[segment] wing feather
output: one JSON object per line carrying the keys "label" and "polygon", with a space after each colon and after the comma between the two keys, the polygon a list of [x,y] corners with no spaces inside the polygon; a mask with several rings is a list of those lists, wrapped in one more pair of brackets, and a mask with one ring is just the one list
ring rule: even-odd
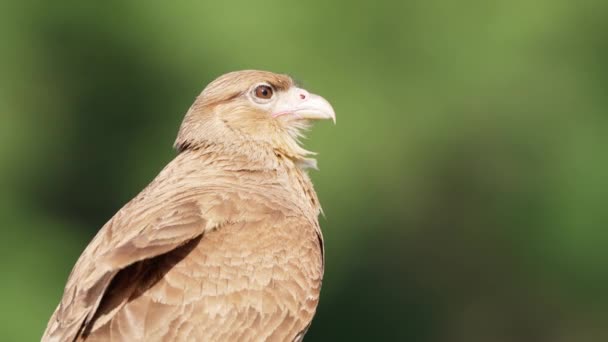
{"label": "wing feather", "polygon": [[[137,199],[128,204],[111,220],[99,232],[80,257],[69,277],[62,300],[50,320],[42,340],[47,341],[72,341],[90,323],[109,285],[119,271],[137,262],[167,253],[202,235],[208,227],[207,222],[202,216],[203,209],[199,202],[188,199],[172,203],[166,203],[164,209],[157,209],[151,212],[142,211],[140,220],[126,219],[131,212],[140,210]],[[118,237],[129,231],[136,231],[137,235],[132,234],[126,239]]]}

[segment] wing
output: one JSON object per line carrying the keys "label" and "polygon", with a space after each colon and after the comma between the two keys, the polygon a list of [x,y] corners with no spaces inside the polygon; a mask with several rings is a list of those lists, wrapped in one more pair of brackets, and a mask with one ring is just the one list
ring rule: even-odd
{"label": "wing", "polygon": [[[208,226],[206,221],[202,216],[200,204],[192,201],[183,201],[171,205],[168,209],[145,213],[146,219],[133,222],[124,218],[129,216],[131,210],[127,207],[103,227],[81,256],[71,273],[64,291],[64,296],[48,324],[43,340],[54,341],[72,341],[91,320],[110,282],[119,271],[136,262],[166,253],[179,247],[202,234]],[[124,236],[127,231],[137,231],[137,236]]]}
{"label": "wing", "polygon": [[149,186],[123,208],[105,225],[101,229],[82,254],[73,269],[68,279],[62,299],[51,318],[43,336],[42,341],[72,341],[87,327],[94,315],[110,283],[119,271],[139,261],[162,255],[179,247],[200,236],[206,231],[233,219],[239,212],[233,205],[232,193],[219,191],[217,187],[210,186],[177,173],[176,168],[171,163]]}

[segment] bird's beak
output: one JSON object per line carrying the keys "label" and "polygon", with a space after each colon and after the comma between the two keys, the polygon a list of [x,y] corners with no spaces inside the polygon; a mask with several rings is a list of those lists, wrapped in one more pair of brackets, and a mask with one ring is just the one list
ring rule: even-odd
{"label": "bird's beak", "polygon": [[298,118],[311,120],[332,119],[335,125],[336,121],[336,118],[334,110],[330,103],[322,97],[316,94],[312,94],[305,90],[297,87],[292,87],[291,89],[281,95],[274,107],[272,117],[278,117],[284,115],[293,115]]}

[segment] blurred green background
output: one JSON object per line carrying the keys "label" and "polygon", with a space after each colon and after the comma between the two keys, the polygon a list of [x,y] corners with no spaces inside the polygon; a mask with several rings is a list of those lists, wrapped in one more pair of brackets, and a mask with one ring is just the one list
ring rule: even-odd
{"label": "blurred green background", "polygon": [[59,2],[38,0],[0,3],[0,265],[1,341],[37,341],[61,296],[70,269],[92,236],[121,206],[139,192],[175,154],[171,147],[184,113],[204,86],[222,73],[247,67],[289,73],[307,88],[328,98],[337,110],[338,124],[317,123],[305,145],[318,154],[320,171],[311,173],[327,217],[320,220],[325,234],[327,265],[321,303],[306,341],[608,341],[608,1],[444,1],[434,0],[357,2],[301,1]]}

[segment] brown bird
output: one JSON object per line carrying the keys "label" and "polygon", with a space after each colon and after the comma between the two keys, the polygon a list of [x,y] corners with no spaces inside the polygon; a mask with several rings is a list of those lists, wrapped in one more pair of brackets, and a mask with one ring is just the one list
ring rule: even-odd
{"label": "brown bird", "polygon": [[101,229],[82,254],[71,272],[60,303],[49,321],[42,341],[300,341],[310,325],[318,304],[323,272],[323,241],[318,221],[320,205],[305,169],[316,165],[309,152],[301,147],[298,140],[311,119],[335,119],[334,110],[326,100],[297,87],[289,76],[269,72],[248,70],[225,74],[208,85],[198,97],[185,116],[175,144],[178,154],[143,191],[120,210]]}

